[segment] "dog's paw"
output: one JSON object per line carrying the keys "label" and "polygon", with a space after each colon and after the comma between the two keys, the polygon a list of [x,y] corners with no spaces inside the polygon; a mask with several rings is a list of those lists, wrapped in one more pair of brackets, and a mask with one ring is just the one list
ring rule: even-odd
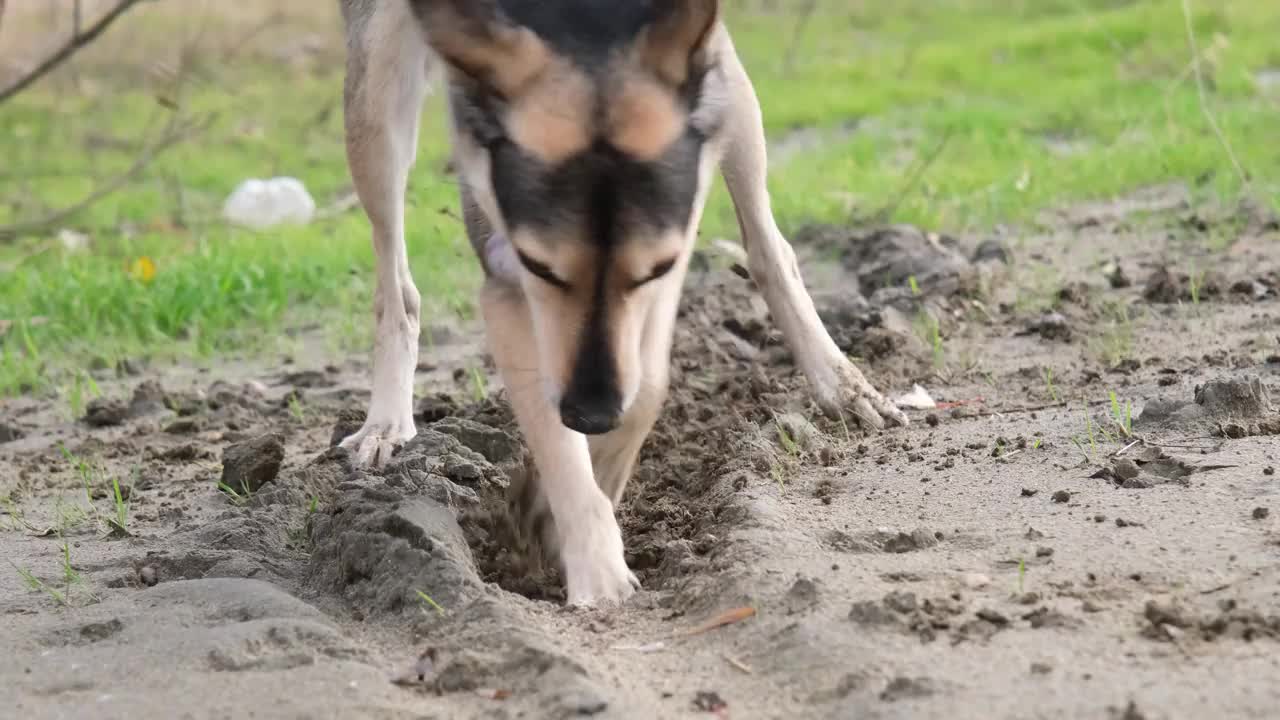
{"label": "dog's paw", "polygon": [[827,387],[818,387],[815,398],[825,413],[834,418],[846,418],[846,413],[851,412],[863,428],[879,431],[888,426],[908,426],[908,417],[871,385],[856,366],[846,358],[839,357],[833,360],[835,380]]}
{"label": "dog's paw", "polygon": [[560,558],[566,587],[567,605],[580,607],[622,603],[640,587],[640,583],[625,563],[621,533],[608,500],[601,496],[601,507],[595,508],[573,523],[571,530],[560,539]]}
{"label": "dog's paw", "polygon": [[412,423],[367,421],[361,429],[340,442],[340,446],[351,453],[354,466],[365,468],[379,468],[387,463],[396,449],[416,435],[416,426]]}

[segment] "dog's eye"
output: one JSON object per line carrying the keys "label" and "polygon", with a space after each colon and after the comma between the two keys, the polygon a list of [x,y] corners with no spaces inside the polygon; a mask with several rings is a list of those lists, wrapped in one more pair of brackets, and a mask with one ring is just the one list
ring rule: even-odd
{"label": "dog's eye", "polygon": [[531,274],[560,289],[569,289],[569,284],[555,275],[547,265],[531,258],[517,249],[517,256],[521,263]]}
{"label": "dog's eye", "polygon": [[633,287],[637,288],[643,285],[663,277],[671,271],[677,261],[677,258],[671,258],[655,265],[648,276],[634,283]]}

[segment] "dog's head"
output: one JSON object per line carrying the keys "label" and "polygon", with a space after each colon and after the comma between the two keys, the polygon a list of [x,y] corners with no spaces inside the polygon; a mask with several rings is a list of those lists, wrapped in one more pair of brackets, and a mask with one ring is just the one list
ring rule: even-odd
{"label": "dog's head", "polygon": [[642,387],[641,354],[646,325],[654,321],[682,279],[711,172],[709,149],[722,120],[724,89],[708,48],[718,19],[716,0],[411,0],[431,46],[450,68],[450,98],[455,121],[454,160],[466,193],[492,234],[486,257],[491,276],[519,285],[531,308],[539,349],[538,372],[567,427],[589,435],[614,428]]}

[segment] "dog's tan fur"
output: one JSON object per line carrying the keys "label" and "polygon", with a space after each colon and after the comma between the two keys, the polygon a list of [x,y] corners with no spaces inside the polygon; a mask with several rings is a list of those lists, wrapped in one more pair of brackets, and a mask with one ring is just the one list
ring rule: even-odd
{"label": "dog's tan fur", "polygon": [[[537,515],[559,557],[571,604],[623,600],[638,586],[623,559],[622,539],[613,512],[666,396],[673,327],[681,289],[713,170],[718,163],[733,200],[748,253],[750,272],[822,408],[831,414],[851,413],[870,428],[906,419],[871,387],[825,332],[803,283],[792,251],[774,223],[766,187],[766,152],[759,105],[713,0],[664,0],[665,10],[594,76],[533,33],[502,18],[495,0],[343,0],[349,47],[345,108],[348,156],[357,191],[371,222],[377,266],[373,392],[366,425],[342,442],[362,465],[377,465],[414,433],[411,393],[417,348],[419,294],[408,271],[403,239],[403,192],[415,152],[418,119],[432,57],[442,59],[451,89],[475,93],[477,86],[500,102],[496,129],[540,172],[579,161],[604,143],[646,173],[667,173],[677,144],[693,127],[702,133],[684,201],[693,203],[686,223],[663,231],[644,218],[648,208],[622,204],[610,218],[610,243],[601,246],[574,198],[552,198],[539,221],[510,223],[495,188],[511,178],[495,177],[494,152],[459,115],[468,111],[452,95],[454,153],[469,233],[487,273],[481,307],[494,358],[538,470],[537,486],[522,494],[522,512]],[[604,390],[616,394],[616,418],[590,418],[590,436],[569,428],[589,421],[566,405],[584,371],[596,373],[587,343],[609,359]],[[707,72],[696,108],[678,93],[699,72]]]}

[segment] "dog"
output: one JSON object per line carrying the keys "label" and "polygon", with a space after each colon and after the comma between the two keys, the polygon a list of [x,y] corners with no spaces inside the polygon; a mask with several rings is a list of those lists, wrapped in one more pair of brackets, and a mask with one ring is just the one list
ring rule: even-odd
{"label": "dog", "polygon": [[485,275],[479,301],[491,353],[538,473],[521,512],[541,519],[558,557],[569,605],[621,603],[640,586],[627,565],[615,508],[667,394],[673,329],[681,291],[713,173],[718,166],[732,199],[748,258],[748,270],[822,410],[875,429],[907,422],[836,346],[821,322],[799,272],[794,252],[775,224],[766,185],[766,145],[759,103],[715,0],[341,0],[348,50],[344,91],[345,142],[354,187],[371,225],[376,264],[371,398],[364,425],[341,442],[358,465],[377,467],[416,433],[411,400],[418,350],[420,295],[411,276],[404,241],[404,193],[415,158],[420,114],[431,77],[441,74],[447,94],[453,156],[465,229]]}

